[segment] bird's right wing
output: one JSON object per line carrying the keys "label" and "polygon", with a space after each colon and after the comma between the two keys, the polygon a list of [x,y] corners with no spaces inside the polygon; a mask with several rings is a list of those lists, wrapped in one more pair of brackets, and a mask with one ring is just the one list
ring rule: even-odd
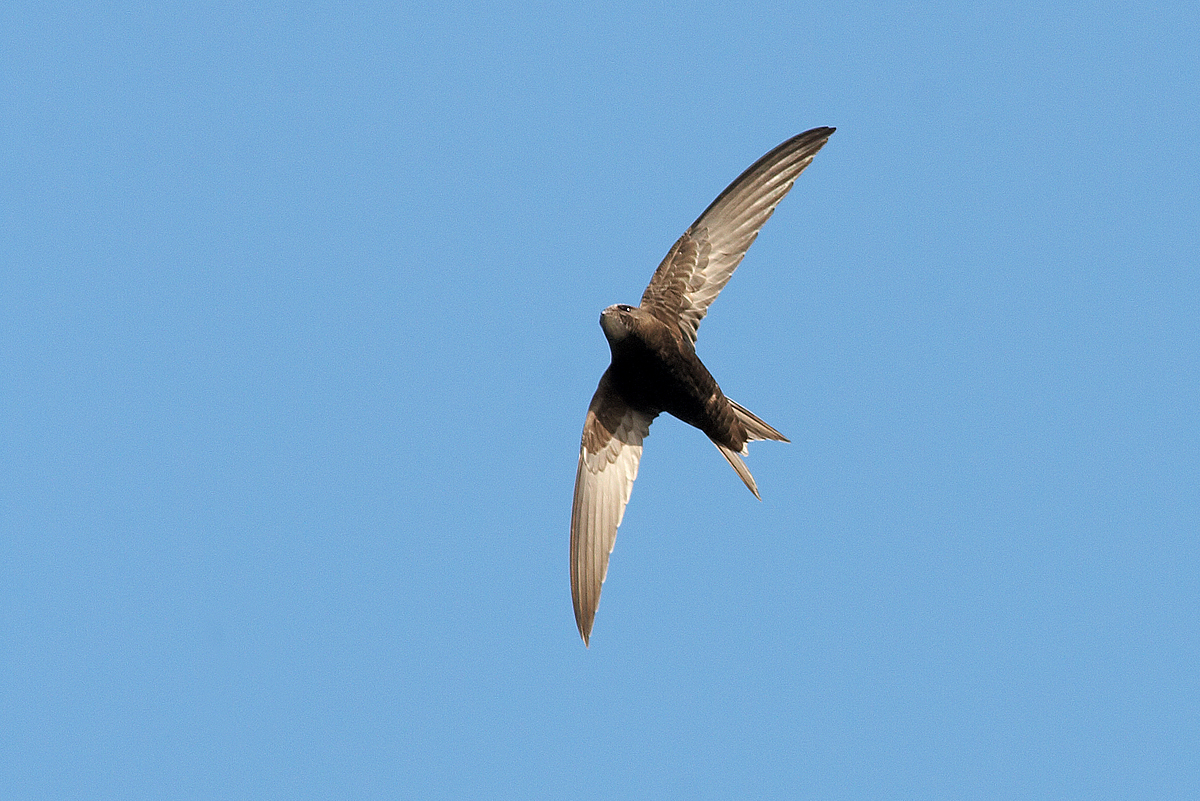
{"label": "bird's right wing", "polygon": [[727,283],[760,230],[800,174],[836,129],[825,127],[810,130],[780,144],[749,167],[723,191],[677,241],[657,269],[642,297],[641,305],[669,325],[678,325],[684,335],[694,344],[698,327],[710,305]]}
{"label": "bird's right wing", "polygon": [[602,378],[589,407],[583,432],[572,507],[570,549],[570,577],[575,617],[581,635],[587,645],[616,535],[638,471],[643,439],[648,435],[653,416],[633,410],[611,389],[607,371]]}

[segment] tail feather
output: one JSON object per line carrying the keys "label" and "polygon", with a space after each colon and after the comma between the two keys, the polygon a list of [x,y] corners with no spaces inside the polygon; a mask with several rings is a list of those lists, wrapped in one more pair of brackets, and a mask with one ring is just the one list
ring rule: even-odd
{"label": "tail feather", "polygon": [[761,501],[761,497],[757,489],[755,481],[753,477],[738,453],[718,443],[713,442],[727,460],[753,494]]}
{"label": "tail feather", "polygon": [[[728,400],[746,434],[746,441],[768,440],[790,442],[785,436],[736,402]],[[740,457],[748,453],[748,447],[744,443],[740,453],[714,441],[716,446],[751,492],[761,501],[755,480]]]}
{"label": "tail feather", "polygon": [[791,442],[785,436],[739,404],[727,398],[730,404],[736,413],[742,425],[746,432],[748,441],[765,440]]}

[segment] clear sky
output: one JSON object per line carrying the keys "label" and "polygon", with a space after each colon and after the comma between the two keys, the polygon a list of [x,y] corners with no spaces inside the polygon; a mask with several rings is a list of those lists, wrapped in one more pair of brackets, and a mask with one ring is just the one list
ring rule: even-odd
{"label": "clear sky", "polygon": [[[17,3],[0,9],[0,797],[11,799],[650,798],[1194,798],[1200,783],[1200,10],[1196,3],[529,4]],[[609,303],[635,303],[669,245],[732,178],[781,140],[819,124],[839,129],[771,219],[699,331],[698,352],[727,392],[793,440],[753,445],[748,460],[764,499],[758,503],[701,433],[665,416],[653,424],[587,650],[575,630],[568,585],[568,521],[583,412],[609,357],[597,315]]]}

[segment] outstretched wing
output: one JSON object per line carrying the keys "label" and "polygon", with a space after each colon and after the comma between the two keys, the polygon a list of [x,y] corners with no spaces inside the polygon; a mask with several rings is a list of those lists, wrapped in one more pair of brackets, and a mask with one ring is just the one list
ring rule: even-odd
{"label": "outstretched wing", "polygon": [[637,474],[643,439],[648,435],[653,416],[633,410],[610,388],[609,375],[606,371],[590,404],[583,432],[572,507],[570,547],[572,597],[577,625],[586,645],[589,639],[604,579],[617,532]]}
{"label": "outstretched wing", "polygon": [[641,305],[667,324],[679,325],[683,334],[694,344],[698,327],[710,305],[727,283],[761,228],[798,177],[836,129],[823,126],[795,136],[763,156],[729,185],[700,216],[674,245],[657,269],[641,300]]}

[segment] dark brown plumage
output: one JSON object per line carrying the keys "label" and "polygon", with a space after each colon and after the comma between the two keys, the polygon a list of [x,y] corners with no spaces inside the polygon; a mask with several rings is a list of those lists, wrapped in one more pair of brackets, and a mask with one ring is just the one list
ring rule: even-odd
{"label": "dark brown plumage", "polygon": [[588,642],[616,533],[636,477],[643,439],[648,435],[651,421],[665,411],[705,432],[754,495],[759,496],[753,477],[742,461],[751,440],[788,440],[768,424],[725,396],[694,350],[698,325],[775,208],[835,129],[826,127],[811,130],[790,139],[763,156],[727,187],[672,247],[652,277],[638,307],[621,304],[607,307],[599,320],[610,346],[611,360],[590,403],[583,430],[571,520],[571,583],[576,621],[582,638]]}

